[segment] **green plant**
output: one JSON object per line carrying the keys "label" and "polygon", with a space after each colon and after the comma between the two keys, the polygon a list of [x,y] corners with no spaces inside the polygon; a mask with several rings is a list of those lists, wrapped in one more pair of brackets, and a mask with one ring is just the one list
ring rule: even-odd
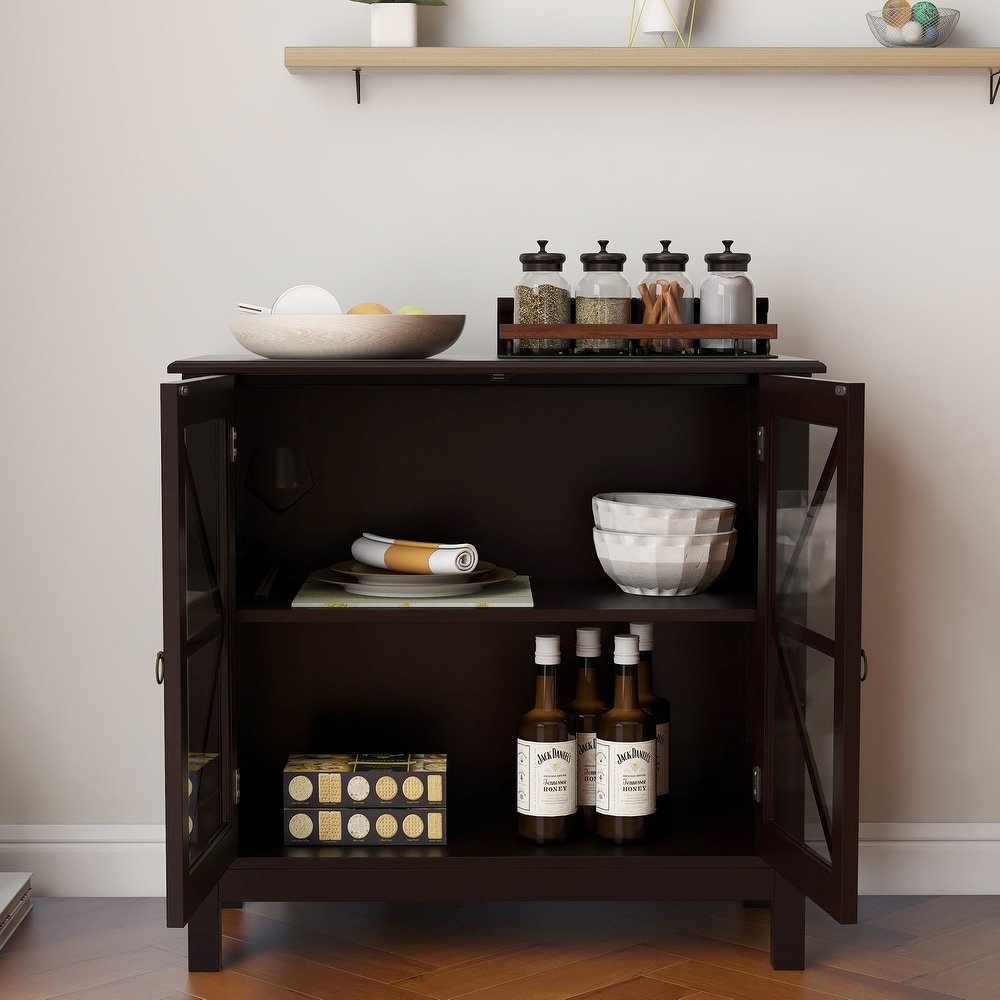
{"label": "green plant", "polygon": [[411,3],[416,5],[433,6],[443,6],[447,5],[445,0],[355,0],[359,2],[371,4],[382,3]]}

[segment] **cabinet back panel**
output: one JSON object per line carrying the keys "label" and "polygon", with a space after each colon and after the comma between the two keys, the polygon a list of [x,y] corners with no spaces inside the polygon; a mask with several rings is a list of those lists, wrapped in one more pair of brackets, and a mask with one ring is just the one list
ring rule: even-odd
{"label": "cabinet back panel", "polygon": [[[349,558],[351,542],[363,531],[421,540],[473,542],[484,559],[539,578],[604,578],[593,548],[591,498],[597,492],[640,491],[692,493],[736,500],[740,537],[733,574],[753,578],[755,544],[754,491],[750,485],[748,395],[743,387],[667,386],[349,386],[245,388],[237,422],[239,437],[239,535],[241,552],[301,573]],[[276,448],[308,465],[291,475],[301,480],[296,501],[281,511],[261,498],[260,471],[275,464]],[[252,490],[246,486],[253,464]]]}
{"label": "cabinet back panel", "polygon": [[[534,627],[524,623],[444,624],[413,622],[367,627],[361,624],[243,624],[240,629],[240,764],[244,796],[256,802],[255,812],[280,820],[281,770],[289,754],[336,752],[448,752],[449,802],[491,798],[501,807],[514,801],[513,750],[517,717],[531,707],[534,696]],[[679,796],[702,796],[744,802],[749,786],[746,654],[746,625],[656,624],[655,689],[672,702],[671,788]],[[571,700],[575,678],[574,631],[563,627],[560,699]],[[610,699],[613,669],[607,654],[602,663],[604,695]],[[624,624],[603,629],[603,648],[610,651],[614,633],[627,630]]]}

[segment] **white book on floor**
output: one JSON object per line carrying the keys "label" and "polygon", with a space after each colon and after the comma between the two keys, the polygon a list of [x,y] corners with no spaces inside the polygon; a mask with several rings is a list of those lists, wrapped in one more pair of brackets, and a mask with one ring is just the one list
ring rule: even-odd
{"label": "white book on floor", "polygon": [[0,948],[2,948],[32,907],[31,898],[32,892],[31,873],[0,873]]}

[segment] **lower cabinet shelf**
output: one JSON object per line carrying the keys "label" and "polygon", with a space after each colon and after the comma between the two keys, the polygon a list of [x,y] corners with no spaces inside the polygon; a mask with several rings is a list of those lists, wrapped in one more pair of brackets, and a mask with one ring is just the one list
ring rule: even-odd
{"label": "lower cabinet shelf", "polygon": [[670,804],[655,836],[643,844],[617,846],[585,832],[563,845],[535,845],[516,836],[514,811],[499,816],[494,804],[466,803],[449,807],[449,843],[445,846],[400,848],[356,847],[281,847],[279,825],[270,814],[266,822],[251,821],[249,831],[240,833],[240,854],[222,881],[224,899],[315,901],[334,900],[454,901],[499,900],[616,900],[627,896],[649,900],[771,898],[773,874],[754,852],[752,806],[694,799]]}

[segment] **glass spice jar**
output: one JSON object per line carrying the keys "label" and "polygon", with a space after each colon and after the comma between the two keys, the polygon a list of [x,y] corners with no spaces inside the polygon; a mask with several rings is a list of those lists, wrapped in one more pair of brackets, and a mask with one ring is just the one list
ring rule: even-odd
{"label": "glass spice jar", "polygon": [[[623,273],[626,254],[607,251],[608,240],[599,240],[599,251],[580,255],[584,273],[576,287],[575,323],[582,325],[627,325],[631,323],[631,287]],[[575,354],[629,354],[629,340],[625,338],[612,338],[578,337],[575,342]]]}
{"label": "glass spice jar", "polygon": [[[524,270],[514,289],[514,324],[531,325],[568,325],[571,321],[571,288],[561,272],[566,258],[565,254],[546,250],[548,241],[538,240],[538,251],[522,253],[519,258]],[[572,340],[564,338],[516,338],[513,345],[515,354],[552,355],[571,354]]]}
{"label": "glass spice jar", "polygon": [[[733,240],[723,240],[724,251],[704,255],[709,270],[700,287],[700,324],[755,324],[755,291],[753,282],[747,274],[747,266],[751,259],[750,254],[731,251]],[[737,344],[746,342],[733,339],[711,339],[699,339],[698,354],[733,354],[737,352]]]}
{"label": "glass spice jar", "polygon": [[[642,258],[648,269],[638,287],[642,303],[642,324],[649,325],[694,324],[694,286],[684,272],[689,259],[688,254],[670,250],[670,241],[660,240],[662,250],[644,254]],[[695,341],[690,338],[658,339],[648,335],[640,340],[640,352],[676,355],[695,354]]]}

